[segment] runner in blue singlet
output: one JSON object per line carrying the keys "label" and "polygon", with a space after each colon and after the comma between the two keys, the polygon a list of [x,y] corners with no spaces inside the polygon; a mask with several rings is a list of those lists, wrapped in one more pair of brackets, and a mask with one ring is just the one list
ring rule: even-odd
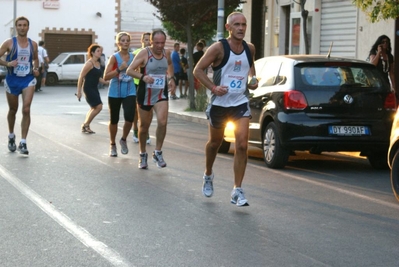
{"label": "runner in blue singlet", "polygon": [[8,121],[9,134],[8,139],[8,149],[13,153],[17,148],[15,142],[16,137],[14,132],[14,128],[19,101],[19,95],[22,94],[22,104],[21,139],[18,148],[21,154],[29,155],[26,143],[26,140],[30,124],[30,109],[36,83],[35,77],[39,75],[38,67],[39,63],[38,58],[38,48],[37,43],[28,38],[27,34],[29,30],[29,20],[25,17],[18,17],[15,21],[15,27],[17,32],[17,36],[10,39],[5,40],[0,47],[0,58],[7,53],[6,61],[0,59],[0,65],[7,66],[8,73],[4,82],[9,109],[7,117]]}

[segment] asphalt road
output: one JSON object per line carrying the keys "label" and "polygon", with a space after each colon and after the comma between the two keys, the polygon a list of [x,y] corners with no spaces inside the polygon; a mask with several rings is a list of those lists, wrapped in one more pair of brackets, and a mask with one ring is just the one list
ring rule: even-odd
{"label": "asphalt road", "polygon": [[[250,206],[239,208],[229,202],[232,180],[233,153],[218,155],[215,165],[214,196],[208,199],[202,196],[201,190],[204,165],[204,145],[207,139],[207,128],[203,125],[171,116],[163,151],[168,167],[161,169],[150,163],[148,170],[138,170],[138,145],[129,140],[130,153],[113,158],[108,157],[107,105],[91,125],[96,134],[88,135],[80,133],[80,126],[88,109],[87,103],[75,100],[73,87],[45,87],[44,91],[35,95],[32,107],[32,121],[28,139],[29,157],[7,151],[7,109],[4,88],[0,86],[0,135],[4,138],[0,149],[0,266],[307,266],[398,266],[399,244],[399,205],[391,192],[388,170],[374,170],[365,159],[334,153],[318,155],[298,153],[283,170],[273,170],[266,168],[257,149],[251,149],[244,186]],[[20,137],[19,125],[21,117],[19,110],[16,127],[17,141]],[[150,133],[154,144],[155,120]],[[106,104],[106,90],[102,90],[103,100]],[[147,150],[151,152],[155,145],[149,145]]]}

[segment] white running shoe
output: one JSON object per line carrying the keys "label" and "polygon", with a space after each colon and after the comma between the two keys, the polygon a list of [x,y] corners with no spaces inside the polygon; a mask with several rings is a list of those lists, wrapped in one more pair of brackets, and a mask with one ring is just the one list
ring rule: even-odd
{"label": "white running shoe", "polygon": [[156,152],[154,150],[153,155],[153,160],[157,165],[159,167],[163,168],[167,166],[166,162],[164,160],[162,155],[162,151]]}
{"label": "white running shoe", "polygon": [[133,132],[133,142],[135,143],[139,143],[139,138],[138,140],[137,132]]}
{"label": "white running shoe", "polygon": [[140,169],[147,169],[148,166],[147,162],[148,154],[146,153],[140,153],[140,157],[138,167]]}
{"label": "white running shoe", "polygon": [[9,137],[8,146],[9,151],[11,152],[15,152],[17,148],[15,142],[15,135],[14,137],[10,138],[12,137]]}
{"label": "white running shoe", "polygon": [[18,148],[18,152],[19,150],[20,154],[23,154],[28,155],[29,153],[29,151],[28,151],[26,143],[24,143],[20,142]]}
{"label": "white running shoe", "polygon": [[117,157],[117,151],[116,144],[112,145],[110,145],[110,149],[109,154],[110,157]]}
{"label": "white running shoe", "polygon": [[129,150],[128,149],[126,140],[120,139],[121,151],[122,154],[128,154]]}
{"label": "white running shoe", "polygon": [[214,191],[213,188],[213,181],[214,175],[213,173],[209,176],[208,176],[204,174],[203,177],[203,181],[202,192],[205,197],[210,197],[212,196]]}
{"label": "white running shoe", "polygon": [[236,188],[232,190],[231,195],[231,203],[234,204],[235,204],[240,207],[243,206],[249,206],[249,204],[246,198],[245,197],[244,192],[242,188]]}

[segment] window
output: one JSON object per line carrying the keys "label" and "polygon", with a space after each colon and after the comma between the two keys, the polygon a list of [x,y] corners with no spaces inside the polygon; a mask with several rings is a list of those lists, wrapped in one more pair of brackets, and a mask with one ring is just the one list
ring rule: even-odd
{"label": "window", "polygon": [[374,88],[379,88],[382,86],[382,82],[379,76],[378,72],[376,72],[374,68],[371,68],[367,66],[324,66],[312,66],[308,65],[300,68],[300,82],[298,83],[308,87],[309,85],[318,86],[329,87],[344,86],[351,87]]}
{"label": "window", "polygon": [[273,61],[271,60],[266,62],[261,70],[260,71],[257,67],[257,76],[261,77],[259,81],[260,86],[262,87],[275,85],[277,83],[278,79],[278,74],[280,69],[281,63],[280,61]]}

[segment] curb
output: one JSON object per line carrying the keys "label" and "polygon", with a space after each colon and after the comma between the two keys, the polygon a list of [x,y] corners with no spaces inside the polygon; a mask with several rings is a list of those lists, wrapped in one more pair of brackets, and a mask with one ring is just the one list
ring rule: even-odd
{"label": "curb", "polygon": [[[192,114],[176,113],[178,112],[169,111],[169,117],[171,117],[188,121],[201,124],[204,125],[208,125],[208,121],[206,118],[202,117],[199,116],[201,115],[196,116]],[[198,113],[200,113],[199,111]]]}

